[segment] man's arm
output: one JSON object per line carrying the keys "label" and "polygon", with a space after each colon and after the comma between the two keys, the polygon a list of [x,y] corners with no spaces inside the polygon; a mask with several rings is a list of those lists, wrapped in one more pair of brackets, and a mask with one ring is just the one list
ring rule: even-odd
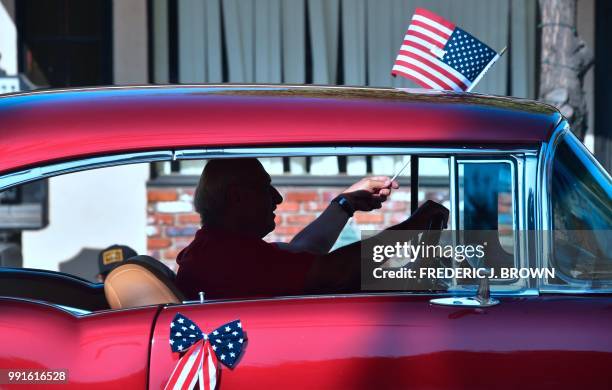
{"label": "man's arm", "polygon": [[[308,225],[293,238],[290,243],[277,243],[279,248],[295,252],[308,252],[319,255],[327,254],[330,250],[350,217],[348,213],[336,202],[332,202],[323,212],[320,216]],[[341,193],[355,211],[368,211],[381,208],[382,204],[390,194],[392,189],[400,188],[398,183],[385,176],[376,176],[362,179]]]}
{"label": "man's arm", "polygon": [[[352,292],[360,290],[361,280],[361,250],[362,240],[337,249],[329,254],[320,256],[316,259],[307,277],[306,287],[308,291],[316,293],[325,292]],[[415,211],[409,218],[398,224],[390,227],[385,230],[433,230],[443,228],[448,223],[449,211],[445,207],[435,202],[428,200]],[[369,239],[377,239],[378,235],[371,238]]]}

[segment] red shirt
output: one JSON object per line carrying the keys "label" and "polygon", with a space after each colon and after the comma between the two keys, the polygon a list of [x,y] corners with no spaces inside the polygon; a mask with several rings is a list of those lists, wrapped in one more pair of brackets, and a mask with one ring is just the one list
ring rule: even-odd
{"label": "red shirt", "polygon": [[275,245],[256,238],[240,236],[226,231],[207,228],[202,228],[197,232],[193,241],[178,254],[177,261],[179,267],[176,279],[177,286],[185,295],[187,299],[198,299],[198,292],[203,291],[206,299],[258,297],[265,297],[303,294],[306,276],[317,256],[309,253],[294,253],[280,249]]}

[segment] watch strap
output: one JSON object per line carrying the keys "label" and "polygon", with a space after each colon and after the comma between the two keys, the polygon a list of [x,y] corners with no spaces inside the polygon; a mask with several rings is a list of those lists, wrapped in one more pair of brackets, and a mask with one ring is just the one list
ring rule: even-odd
{"label": "watch strap", "polygon": [[355,211],[355,210],[349,201],[345,196],[341,194],[332,200],[332,203],[337,203],[347,214],[349,218],[353,216]]}

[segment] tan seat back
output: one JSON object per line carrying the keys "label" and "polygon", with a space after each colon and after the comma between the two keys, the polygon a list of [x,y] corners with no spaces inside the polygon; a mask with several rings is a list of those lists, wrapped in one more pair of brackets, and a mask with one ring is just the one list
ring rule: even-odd
{"label": "tan seat back", "polygon": [[[172,275],[172,271],[156,260],[147,256],[138,256],[127,261],[110,272],[104,283],[104,290],[109,306],[113,309],[117,309],[171,303],[180,303],[185,299],[169,276],[168,272]],[[160,267],[166,268],[166,271]]]}

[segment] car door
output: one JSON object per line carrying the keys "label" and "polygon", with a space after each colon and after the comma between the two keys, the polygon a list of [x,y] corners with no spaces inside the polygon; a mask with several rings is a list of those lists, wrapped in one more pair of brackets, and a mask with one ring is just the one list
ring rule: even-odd
{"label": "car door", "polygon": [[[541,295],[538,290],[539,279],[510,277],[490,280],[490,289],[500,303],[490,307],[467,307],[462,304],[438,305],[431,300],[440,297],[475,295],[478,282],[473,280],[444,280],[452,293],[434,293],[426,291],[395,291],[349,295],[294,297],[226,302],[208,302],[166,306],[156,320],[151,349],[150,388],[163,388],[177,364],[179,355],[170,351],[170,325],[177,312],[189,318],[206,333],[239,318],[247,337],[242,357],[233,369],[221,366],[218,389],[247,388],[337,389],[459,388],[576,387],[603,388],[612,381],[608,368],[612,362],[612,348],[608,326],[612,318],[612,297],[607,295],[594,297],[556,294]],[[537,268],[535,235],[522,233],[521,229],[532,227],[536,211],[534,170],[537,166],[538,153],[504,155],[484,154],[450,156],[451,226],[466,231],[494,231],[495,263],[487,267],[523,269]]]}

